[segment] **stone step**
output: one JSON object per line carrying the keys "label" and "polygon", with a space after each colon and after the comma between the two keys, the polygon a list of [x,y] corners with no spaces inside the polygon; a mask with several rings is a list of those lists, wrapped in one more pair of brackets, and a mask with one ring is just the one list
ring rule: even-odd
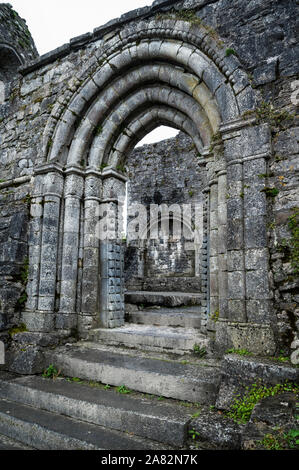
{"label": "stone step", "polygon": [[115,389],[106,390],[100,384],[93,386],[71,382],[59,377],[55,380],[34,376],[21,377],[2,373],[0,377],[0,398],[8,398],[12,401],[69,417],[93,424],[120,431],[133,433],[138,436],[165,443],[172,446],[180,447],[184,445],[187,435],[187,429],[193,413],[199,411],[195,408],[185,408],[180,404],[174,403],[157,402],[157,398],[151,399],[146,398],[139,394],[137,397],[118,393]]}
{"label": "stone step", "polygon": [[33,448],[25,445],[15,440],[11,439],[6,436],[0,434],[0,452],[3,451],[8,451],[27,450],[36,450]]}
{"label": "stone step", "polygon": [[152,449],[165,450],[165,445],[129,434],[107,429],[97,425],[91,424],[51,412],[45,411],[40,409],[0,398],[0,433],[6,436],[10,439],[16,440],[26,445],[38,450],[147,450]]}
{"label": "stone step", "polygon": [[88,339],[95,342],[99,341],[109,345],[119,345],[128,347],[153,351],[170,351],[176,354],[185,354],[187,351],[192,352],[195,345],[203,349],[207,349],[209,345],[209,341],[207,337],[194,328],[171,327],[148,325],[140,325],[129,323],[124,326],[111,329],[100,328],[89,331]]}
{"label": "stone step", "polygon": [[168,307],[174,307],[188,305],[201,305],[202,294],[198,293],[172,292],[165,292],[143,291],[129,291],[125,293],[125,302],[132,304],[147,305],[160,305]]}
{"label": "stone step", "polygon": [[77,377],[115,386],[124,386],[135,391],[202,404],[214,404],[218,392],[220,377],[220,366],[218,361],[202,359],[195,363],[184,363],[171,359],[171,355],[154,357],[148,353],[136,351],[129,353],[119,347],[115,348],[101,347],[97,344],[88,342],[81,342],[60,348],[45,353],[46,363],[55,365],[64,376]]}
{"label": "stone step", "polygon": [[201,324],[200,307],[196,306],[197,307],[166,308],[158,307],[154,309],[150,308],[139,310],[126,311],[126,321],[131,323],[147,325],[178,327],[191,328],[200,328]]}

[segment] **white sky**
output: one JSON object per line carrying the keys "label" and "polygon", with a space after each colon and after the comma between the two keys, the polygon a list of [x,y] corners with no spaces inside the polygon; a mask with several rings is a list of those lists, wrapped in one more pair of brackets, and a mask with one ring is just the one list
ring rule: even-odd
{"label": "white sky", "polygon": [[35,42],[38,51],[41,55],[64,44],[74,37],[91,31],[92,33],[93,29],[104,24],[110,20],[118,17],[122,14],[134,9],[146,6],[151,4],[152,0],[46,0],[7,0],[26,22]]}
{"label": "white sky", "polygon": [[[102,25],[114,18],[118,18],[122,14],[134,9],[146,6],[151,4],[153,0],[46,0],[6,0],[10,2],[14,10],[25,20],[34,40],[39,53],[41,55],[67,43],[72,38],[88,32],[92,32],[94,28]],[[138,145],[145,143],[154,142],[177,135],[177,130],[161,127],[146,136]]]}

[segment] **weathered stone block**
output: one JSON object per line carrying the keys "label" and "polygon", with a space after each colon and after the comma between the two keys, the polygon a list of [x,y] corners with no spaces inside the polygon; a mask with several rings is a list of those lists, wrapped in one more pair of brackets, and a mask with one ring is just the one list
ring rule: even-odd
{"label": "weathered stone block", "polygon": [[244,433],[242,437],[242,449],[247,450],[266,450],[262,443],[266,436],[271,437],[273,441],[279,443],[281,436],[285,437],[288,433],[290,429],[296,429],[296,394],[284,392],[277,395],[264,398],[258,403],[255,406],[253,410],[249,421],[244,430]]}
{"label": "weathered stone block", "polygon": [[59,339],[55,334],[47,333],[22,332],[14,334],[13,339],[15,342],[21,345],[31,345],[43,347],[50,347],[57,346],[59,343]]}
{"label": "weathered stone block", "polygon": [[23,351],[19,351],[14,354],[14,358],[9,368],[10,371],[19,374],[26,375],[30,375],[37,374],[42,372],[45,366],[44,357],[41,351],[36,347],[30,346]]}
{"label": "weathered stone block", "polygon": [[34,312],[22,312],[22,322],[25,324],[28,331],[47,332],[54,332],[54,317],[53,313],[45,312],[40,312],[36,311]]}
{"label": "weathered stone block", "polygon": [[277,59],[254,69],[253,78],[255,85],[263,85],[267,83],[269,83],[275,80],[276,79]]}
{"label": "weathered stone block", "polygon": [[233,251],[232,250],[227,252],[227,267],[228,271],[242,271],[243,268],[244,270],[244,255],[242,251],[237,251],[239,250]]}
{"label": "weathered stone block", "polygon": [[269,253],[267,248],[262,248],[260,249],[249,249],[245,251],[245,269],[248,270],[267,270],[269,261]]}
{"label": "weathered stone block", "polygon": [[244,393],[245,387],[257,382],[257,376],[264,385],[271,386],[288,381],[298,383],[299,375],[299,370],[294,366],[282,364],[267,359],[248,357],[242,357],[235,355],[226,355],[222,364],[223,370],[222,380],[216,404],[217,408],[224,409],[228,409],[230,405],[238,393]]}
{"label": "weathered stone block", "polygon": [[267,246],[267,235],[266,220],[264,216],[260,215],[255,217],[246,217],[244,225],[244,232],[245,248],[249,249],[252,248],[263,248]]}
{"label": "weathered stone block", "polygon": [[189,428],[197,432],[199,436],[198,441],[201,448],[206,443],[209,449],[213,448],[227,450],[241,450],[241,442],[243,427],[229,420],[225,417],[220,415],[215,412],[202,411],[199,417],[191,421]]}
{"label": "weathered stone block", "polygon": [[268,271],[262,270],[256,270],[252,271],[246,271],[246,295],[247,299],[259,299],[261,300],[270,298],[270,292],[268,276]]}
{"label": "weathered stone block", "polygon": [[269,300],[265,300],[263,299],[255,300],[257,299],[246,300],[246,313],[247,319],[249,323],[262,323],[260,324],[270,323],[273,310],[273,306]]}
{"label": "weathered stone block", "polygon": [[244,230],[243,225],[243,219],[232,219],[228,218],[227,225],[227,249],[230,250],[239,250],[243,248],[244,241],[243,238],[243,234]]}
{"label": "weathered stone block", "polygon": [[240,300],[244,298],[245,292],[245,276],[243,271],[236,271],[232,272],[228,272],[228,295],[229,299],[231,299]]}
{"label": "weathered stone block", "polygon": [[246,310],[245,301],[244,299],[240,300],[233,300],[228,296],[228,318],[232,321],[241,321],[246,322]]}

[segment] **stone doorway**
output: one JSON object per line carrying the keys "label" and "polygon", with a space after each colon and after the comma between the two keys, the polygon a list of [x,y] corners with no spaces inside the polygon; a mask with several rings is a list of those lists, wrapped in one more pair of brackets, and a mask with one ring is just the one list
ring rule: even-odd
{"label": "stone doorway", "polygon": [[[202,211],[203,197],[202,189],[206,186],[206,176],[199,166],[200,156],[191,138],[186,134],[181,132],[174,138],[136,148],[127,157],[125,167],[128,178],[127,193],[127,206],[140,204],[147,209],[148,220],[150,219],[151,208],[157,207],[161,210],[153,221],[154,227],[148,221],[147,236],[141,240],[126,239],[124,268],[125,286],[125,318],[127,322],[139,325],[146,325],[143,330],[158,336],[167,326],[172,336],[176,333],[194,335],[192,347],[200,330],[204,329],[206,317],[207,269],[206,253],[207,245],[206,235],[200,246],[194,244],[192,225],[195,226],[195,209]],[[190,227],[184,224],[183,211],[190,209]],[[165,234],[163,234],[161,216],[167,217]],[[132,216],[127,222],[133,221],[133,229],[136,227]],[[180,224],[179,235],[175,233]],[[162,213],[164,207],[166,213]]]}
{"label": "stone doorway", "polygon": [[[248,80],[242,74],[242,89],[237,91],[235,74],[243,69],[236,57],[226,55],[225,49],[212,40],[199,23],[191,27],[188,22],[155,18],[148,32],[141,21],[134,30],[124,28],[120,39],[107,39],[93,68],[82,69],[82,79],[70,90],[61,95],[48,120],[44,130],[40,163],[35,169],[31,201],[32,209],[32,241],[29,245],[29,261],[28,298],[22,319],[30,331],[71,333],[75,329],[83,339],[96,327],[115,328],[124,324],[124,308],[119,247],[114,243],[100,246],[96,231],[100,212],[107,202],[113,207],[125,192],[126,177],[123,172],[126,156],[140,139],[158,125],[167,124],[191,136],[198,156],[198,165],[207,178],[203,193],[207,239],[206,252],[202,254],[207,264],[206,300],[201,305],[205,310],[205,327],[223,350],[235,345],[239,347],[255,341],[261,345],[263,335],[272,343],[272,330],[270,322],[270,299],[268,278],[264,275],[268,268],[268,259],[262,255],[268,242],[261,237],[257,246],[255,233],[265,231],[266,197],[255,169],[264,174],[270,147],[270,138],[267,125],[258,124],[250,112],[255,106],[256,98]],[[251,266],[252,248],[260,259],[259,263]],[[248,179],[254,182],[247,196]],[[261,275],[263,279],[262,293],[259,288]],[[252,204],[258,209],[252,217]],[[116,286],[121,286],[120,293],[115,294]]]}

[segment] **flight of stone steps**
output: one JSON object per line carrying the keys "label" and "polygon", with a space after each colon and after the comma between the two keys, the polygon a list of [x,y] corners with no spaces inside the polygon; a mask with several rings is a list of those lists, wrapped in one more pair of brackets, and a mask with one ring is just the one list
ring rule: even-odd
{"label": "flight of stone steps", "polygon": [[[134,293],[136,303],[128,307],[127,322],[123,327],[109,330],[97,329],[90,332],[89,337],[76,343],[70,343],[45,353],[45,366],[53,365],[59,373],[55,381],[38,376],[20,377],[0,372],[0,446],[18,448],[23,446],[36,449],[123,449],[127,450],[176,449],[186,448],[192,417],[200,405],[215,405],[220,382],[220,362],[208,356],[197,355],[194,349],[195,344],[202,353],[208,345],[207,339],[200,333],[199,298],[193,299],[192,295],[160,293]],[[126,298],[133,300],[131,292]]]}
{"label": "flight of stone steps", "polygon": [[189,427],[193,416],[199,409],[194,406],[184,406],[177,402],[135,393],[125,395],[116,389],[88,383],[80,383],[76,380],[57,377],[55,380],[38,376],[28,376],[22,377],[0,372],[0,450],[24,450],[28,449],[51,450],[171,450],[186,448]]}
{"label": "flight of stone steps", "polygon": [[115,346],[120,345],[131,348],[160,352],[171,352],[177,354],[185,354],[194,350],[194,347],[203,351],[207,351],[209,344],[207,337],[200,333],[200,310],[201,294],[195,293],[137,291],[126,293],[125,297],[126,301],[126,322],[124,326],[118,328],[110,329],[99,328],[91,331],[89,335],[89,340]]}

